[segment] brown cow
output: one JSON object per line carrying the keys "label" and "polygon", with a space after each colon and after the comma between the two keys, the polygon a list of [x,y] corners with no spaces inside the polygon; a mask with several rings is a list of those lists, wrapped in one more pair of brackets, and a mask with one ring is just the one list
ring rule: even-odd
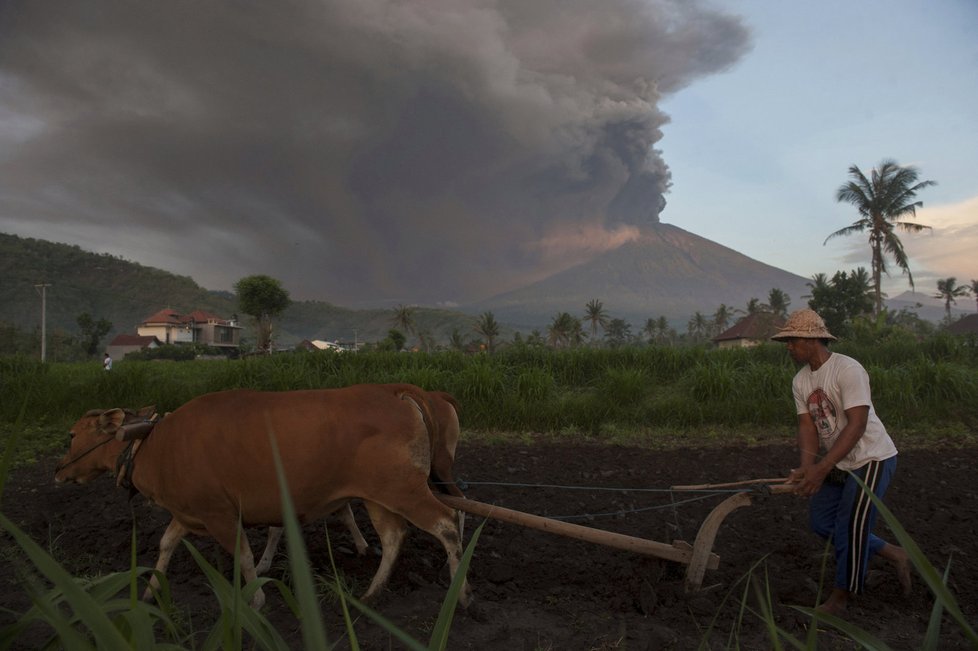
{"label": "brown cow", "polygon": [[[318,520],[346,505],[352,498],[362,498],[381,541],[383,558],[363,599],[374,598],[387,582],[405,534],[407,521],[435,536],[445,548],[453,577],[461,557],[460,533],[451,509],[434,497],[427,482],[431,469],[431,414],[422,391],[409,385],[399,390],[377,385],[360,385],[343,389],[272,392],[237,390],[207,394],[194,399],[162,419],[141,443],[127,474],[137,491],[169,511],[173,518],[163,535],[156,569],[163,575],[176,546],[187,533],[211,536],[229,552],[233,554],[239,520],[245,526],[282,525],[282,509],[270,438],[275,437],[299,522]],[[84,483],[114,468],[126,444],[116,440],[112,423],[119,426],[124,416],[121,409],[85,416],[73,426],[70,450],[56,468],[55,481]],[[256,578],[254,558],[246,537],[241,536],[238,550],[243,576],[248,583]],[[159,586],[155,575],[143,596],[148,600]],[[260,588],[251,602],[258,609],[265,601]],[[468,586],[464,583],[460,600],[466,606],[469,600]]]}
{"label": "brown cow", "polygon": [[[460,497],[465,497],[455,483],[453,468],[455,455],[460,435],[460,428],[458,416],[458,403],[451,394],[439,391],[430,391],[424,393],[433,419],[431,444],[432,448],[432,461],[430,479],[432,489]],[[282,527],[270,527],[266,546],[255,572],[261,575],[269,570],[283,532]],[[356,523],[349,505],[337,513],[353,538],[357,553],[361,555],[365,553],[367,545]],[[381,385],[396,392],[416,388],[408,384]],[[458,510],[457,515],[460,537],[464,532],[464,513]]]}

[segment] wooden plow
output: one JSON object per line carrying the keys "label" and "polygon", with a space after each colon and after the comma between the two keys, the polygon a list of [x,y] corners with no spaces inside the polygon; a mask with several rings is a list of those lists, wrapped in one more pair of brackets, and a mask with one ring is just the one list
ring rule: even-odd
{"label": "wooden plow", "polygon": [[[575,524],[450,495],[437,494],[438,499],[452,508],[475,515],[601,545],[676,562],[687,566],[685,584],[686,594],[700,592],[706,569],[714,570],[718,568],[720,557],[712,551],[714,542],[722,522],[732,511],[751,504],[751,494],[746,489],[732,494],[715,507],[704,520],[699,529],[693,544],[678,540],[668,543],[658,542]],[[784,479],[760,479],[741,482],[684,486],[672,486],[671,490],[681,491],[725,489],[762,485],[766,485],[763,490],[769,493],[790,493],[794,487],[773,482],[784,482]]]}

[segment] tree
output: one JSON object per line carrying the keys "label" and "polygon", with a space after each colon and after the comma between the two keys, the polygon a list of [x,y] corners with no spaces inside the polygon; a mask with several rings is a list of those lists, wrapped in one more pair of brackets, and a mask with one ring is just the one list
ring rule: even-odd
{"label": "tree", "polygon": [[713,314],[713,332],[716,336],[727,330],[730,324],[730,321],[733,315],[733,311],[729,307],[722,303]]}
{"label": "tree", "polygon": [[233,286],[238,298],[239,310],[255,319],[257,331],[257,349],[266,352],[271,352],[272,320],[286,309],[291,303],[289,292],[283,288],[280,281],[266,275],[252,275],[241,279]]}
{"label": "tree", "polygon": [[950,323],[951,317],[951,303],[956,304],[955,298],[969,295],[969,287],[965,285],[957,285],[955,276],[937,280],[937,292],[933,297],[943,299],[945,304],[946,316],[947,323]]}
{"label": "tree", "polygon": [[395,352],[399,352],[403,349],[406,342],[406,337],[403,333],[396,329],[392,329],[388,331],[387,341],[394,350]]}
{"label": "tree", "polygon": [[97,322],[89,313],[85,312],[77,316],[76,321],[81,331],[81,339],[80,343],[89,357],[95,356],[99,351],[101,339],[112,329],[113,323],[101,317]]}
{"label": "tree", "polygon": [[972,293],[976,300],[976,309],[978,309],[978,279],[972,279],[969,287]]}
{"label": "tree", "polygon": [[890,255],[907,276],[912,290],[914,285],[908,259],[902,243],[896,234],[897,230],[914,233],[931,227],[899,219],[907,217],[916,217],[916,209],[924,204],[920,201],[914,201],[917,191],[937,183],[933,181],[918,181],[919,171],[913,166],[901,166],[892,160],[883,160],[872,172],[868,179],[855,164],[849,167],[850,181],[839,188],[836,194],[836,201],[850,203],[856,207],[860,217],[856,222],[829,235],[824,242],[835,237],[868,231],[871,254],[871,266],[874,294],[874,315],[879,315],[882,309],[881,275],[887,273],[886,258]]}
{"label": "tree", "polygon": [[789,295],[779,288],[772,288],[769,293],[768,302],[768,307],[770,312],[783,318],[787,316],[789,306],[791,302]]}
{"label": "tree", "polygon": [[813,278],[813,282],[808,284],[812,291],[808,306],[822,317],[830,331],[837,336],[847,332],[856,318],[870,314],[874,306],[871,282],[865,268],[861,267],[848,273],[838,271],[830,280],[826,280],[824,274],[816,274]]}
{"label": "tree", "polygon": [[746,314],[749,315],[755,314],[761,312],[766,311],[766,306],[760,303],[759,299],[753,296],[748,302],[746,308]]}
{"label": "tree", "polygon": [[605,339],[609,348],[619,348],[629,343],[632,339],[631,324],[620,318],[610,320],[605,330]]}
{"label": "tree", "polygon": [[560,348],[571,347],[580,344],[583,338],[583,331],[581,321],[572,316],[566,312],[561,312],[554,317],[547,331],[547,343],[554,348]]}
{"label": "tree", "polygon": [[491,354],[494,350],[494,344],[495,338],[500,334],[500,328],[491,311],[487,311],[481,315],[474,328],[476,332],[486,340],[486,350]]}
{"label": "tree", "polygon": [[392,325],[403,330],[409,334],[415,332],[414,309],[399,303],[394,309],[394,313],[391,320]]}
{"label": "tree", "polygon": [[586,304],[586,309],[584,321],[590,323],[591,335],[591,341],[596,343],[597,339],[597,331],[599,326],[603,330],[608,326],[609,320],[607,312],[604,310],[602,302],[596,299],[593,299]]}
{"label": "tree", "polygon": [[460,352],[465,351],[466,344],[461,333],[457,328],[453,328],[452,332],[449,338],[449,349]]}
{"label": "tree", "polygon": [[700,312],[697,310],[687,323],[687,331],[691,338],[698,340],[704,337],[709,331],[709,323],[707,318]]}

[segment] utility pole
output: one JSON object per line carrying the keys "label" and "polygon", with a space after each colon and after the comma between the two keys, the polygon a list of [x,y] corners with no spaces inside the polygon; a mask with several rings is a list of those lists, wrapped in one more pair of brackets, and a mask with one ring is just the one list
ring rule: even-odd
{"label": "utility pole", "polygon": [[49,284],[38,284],[34,286],[41,296],[41,348],[40,359],[43,364],[46,360],[46,288],[52,286]]}

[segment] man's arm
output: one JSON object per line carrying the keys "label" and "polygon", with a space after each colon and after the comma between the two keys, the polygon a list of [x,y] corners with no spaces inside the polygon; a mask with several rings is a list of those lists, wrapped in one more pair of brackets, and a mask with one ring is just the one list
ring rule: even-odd
{"label": "man's arm", "polygon": [[817,460],[818,444],[817,432],[811,416],[807,414],[799,414],[799,422],[798,443],[801,454],[800,468],[793,470],[789,476],[789,482],[799,482],[795,492],[800,495],[809,496],[815,494],[821,486],[825,478],[835,465],[850,452],[865,432],[868,420],[869,405],[859,405],[845,410],[847,423],[832,447],[821,460]]}

